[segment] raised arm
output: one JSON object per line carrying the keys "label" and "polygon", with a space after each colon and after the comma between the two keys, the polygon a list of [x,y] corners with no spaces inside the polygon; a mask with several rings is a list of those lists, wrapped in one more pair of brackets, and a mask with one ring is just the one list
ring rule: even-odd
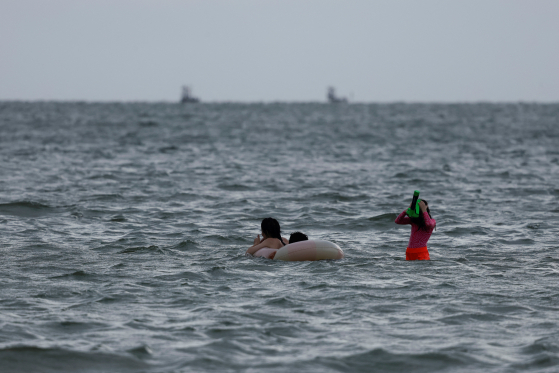
{"label": "raised arm", "polygon": [[427,211],[427,207],[423,201],[421,201],[419,205],[422,212],[425,224],[425,228],[426,227],[429,229],[434,229],[436,225],[436,221],[430,217],[428,212]]}
{"label": "raised arm", "polygon": [[396,218],[395,223],[398,224],[402,225],[411,224],[411,220],[406,214],[406,210],[405,210]]}
{"label": "raised arm", "polygon": [[430,229],[434,229],[436,225],[436,223],[435,219],[432,219],[426,211],[424,213],[423,211],[423,216],[425,224],[426,227]]}

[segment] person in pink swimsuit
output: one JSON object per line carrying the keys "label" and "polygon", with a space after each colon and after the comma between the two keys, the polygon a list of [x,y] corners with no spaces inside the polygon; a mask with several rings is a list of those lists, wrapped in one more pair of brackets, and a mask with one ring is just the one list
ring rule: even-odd
{"label": "person in pink swimsuit", "polygon": [[396,218],[395,223],[402,225],[411,224],[411,233],[406,253],[406,260],[430,260],[429,253],[427,247],[427,243],[432,233],[436,226],[436,221],[431,216],[427,201],[423,200],[420,200],[419,205],[421,212],[419,218],[411,218],[406,215],[406,209]]}

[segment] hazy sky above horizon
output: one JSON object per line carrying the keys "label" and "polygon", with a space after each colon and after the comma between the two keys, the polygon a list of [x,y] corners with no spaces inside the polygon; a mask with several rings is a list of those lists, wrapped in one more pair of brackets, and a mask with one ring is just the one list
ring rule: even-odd
{"label": "hazy sky above horizon", "polygon": [[335,85],[339,94],[360,102],[417,101],[421,102],[492,101],[559,101],[559,0],[345,0],[153,0],[1,0],[0,5],[0,100],[177,101],[183,84],[191,85],[194,95],[206,101],[324,101],[326,86]]}

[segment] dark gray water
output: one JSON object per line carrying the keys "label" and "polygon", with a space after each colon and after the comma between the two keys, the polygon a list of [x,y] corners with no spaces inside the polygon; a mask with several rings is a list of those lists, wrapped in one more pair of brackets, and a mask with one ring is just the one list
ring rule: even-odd
{"label": "dark gray water", "polygon": [[[430,105],[212,104],[195,105],[155,104],[0,103],[0,372],[372,372],[559,372],[559,105],[511,104]],[[335,241],[346,253],[342,261],[278,262],[244,256],[258,230],[262,217],[277,217],[285,234],[299,229],[313,238]],[[392,222],[409,203],[414,189],[420,189],[438,225],[429,243],[431,262],[404,261],[409,229]]]}

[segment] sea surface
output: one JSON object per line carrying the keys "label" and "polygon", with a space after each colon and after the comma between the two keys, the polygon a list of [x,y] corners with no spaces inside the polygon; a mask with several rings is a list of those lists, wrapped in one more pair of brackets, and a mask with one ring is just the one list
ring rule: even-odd
{"label": "sea surface", "polygon": [[[0,102],[0,372],[549,372],[559,372],[559,104],[283,104],[215,104],[35,102]],[[271,216],[279,220],[285,237],[295,230],[339,245],[346,254],[340,261],[280,262],[244,255],[260,230],[261,219]],[[397,215],[407,207],[416,188],[428,202],[438,225],[428,244],[432,261],[404,261],[410,227],[393,224]]]}

